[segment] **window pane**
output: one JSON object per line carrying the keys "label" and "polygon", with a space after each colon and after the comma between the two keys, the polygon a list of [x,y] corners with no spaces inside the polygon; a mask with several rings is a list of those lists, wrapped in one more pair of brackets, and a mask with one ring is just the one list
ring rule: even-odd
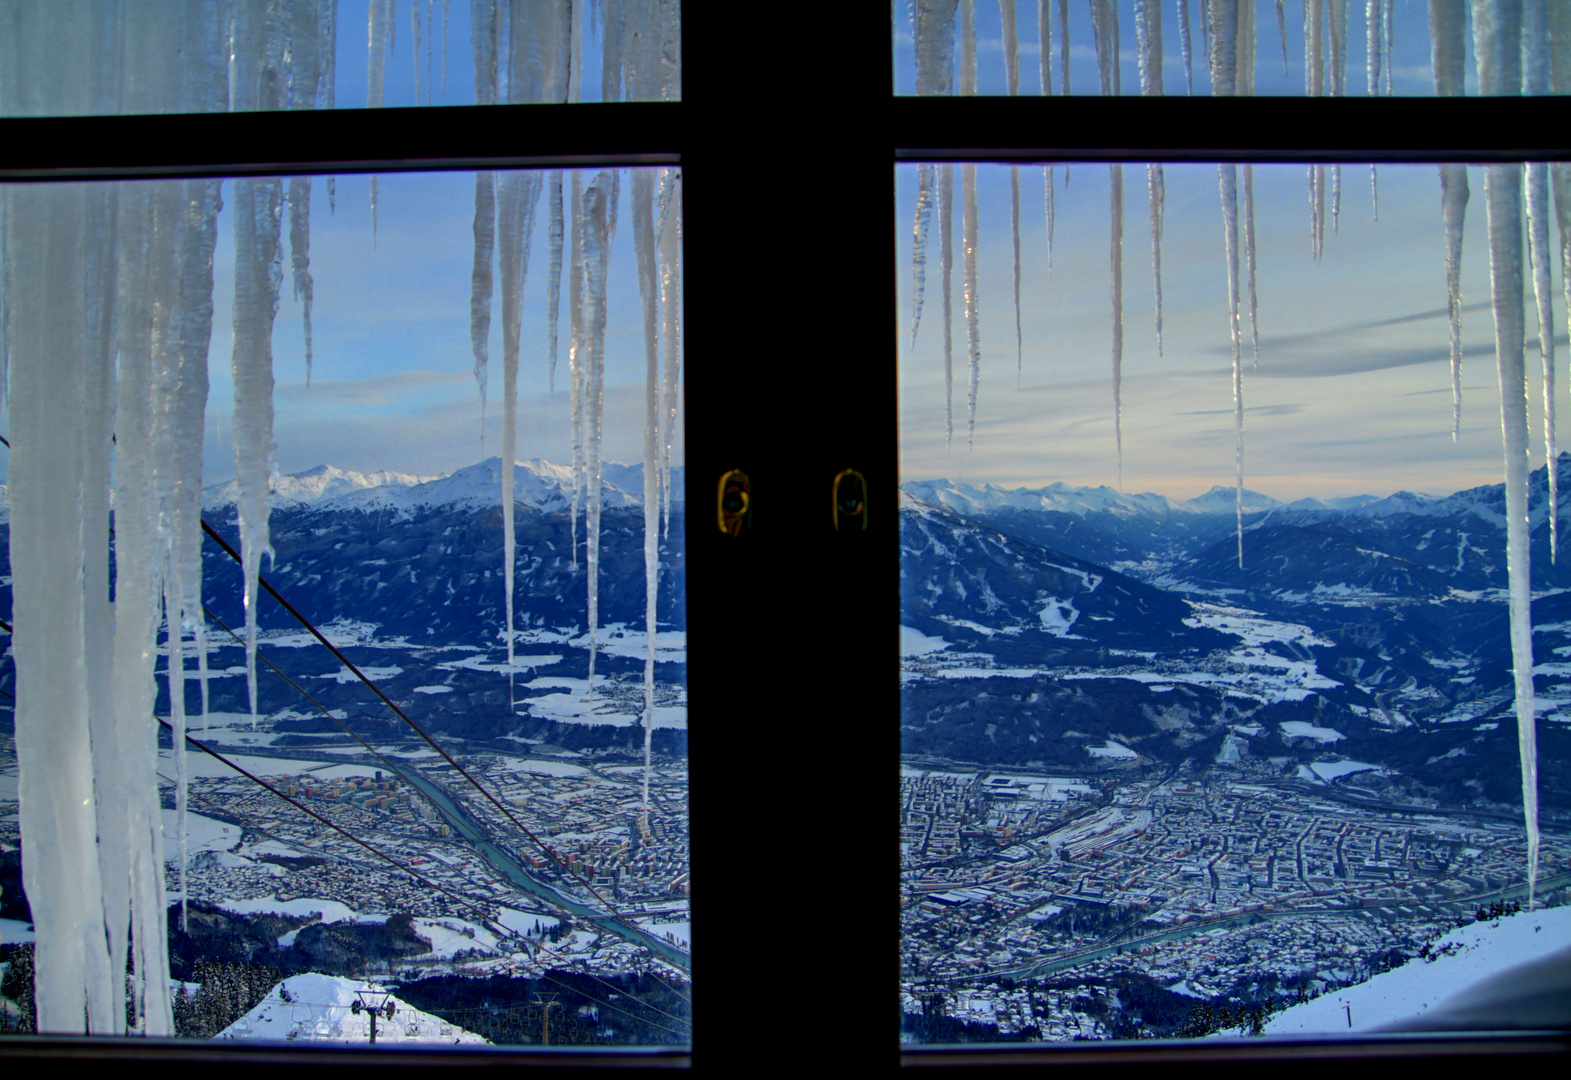
{"label": "window pane", "polygon": [[[929,1042],[1368,1031],[1383,1024],[1514,1028],[1545,1020],[1553,1005],[1529,997],[1505,1013],[1452,998],[1478,981],[1571,943],[1566,840],[1568,735],[1566,567],[1551,558],[1567,527],[1550,518],[1544,402],[1565,402],[1563,383],[1546,400],[1539,332],[1565,350],[1564,284],[1540,195],[1562,166],[1074,166],[898,166],[902,513],[902,1039]],[[1526,557],[1508,554],[1508,499],[1531,528],[1531,621],[1512,644],[1512,572],[1527,615]],[[1533,473],[1505,474],[1500,385],[1506,385],[1519,457]],[[1519,718],[1536,737],[1536,779],[1525,780]],[[1454,427],[1451,309],[1458,315],[1459,425]],[[1528,344],[1496,365],[1496,304],[1506,339]],[[1530,907],[1532,798],[1542,834]],[[1493,280],[1525,282],[1525,294],[1492,296]],[[1460,262],[1454,306],[1447,289],[1448,249]],[[1152,206],[1159,210],[1160,293],[1152,245]],[[1557,487],[1571,487],[1571,457],[1559,456]]]}
{"label": "window pane", "polygon": [[680,97],[680,18],[676,0],[649,0],[616,6],[601,18],[591,19],[589,5],[516,3],[509,0],[476,0],[475,4],[428,0],[249,0],[223,6],[191,0],[124,7],[101,0],[67,0],[46,4],[9,0],[0,9],[9,30],[0,42],[0,116],[96,115],[540,102],[674,100]]}
{"label": "window pane", "polygon": [[1375,0],[1362,4],[1323,0],[1285,6],[1261,0],[1217,4],[1171,0],[1090,0],[1090,5],[1049,0],[992,3],[911,0],[894,19],[895,94],[1103,94],[1315,96],[1432,96],[1571,93],[1571,14],[1561,5],[1529,5],[1513,14],[1504,6],[1495,36],[1475,35],[1466,0],[1439,0],[1426,6]]}
{"label": "window pane", "polygon": [[[8,1029],[80,1032],[85,1003],[93,1033],[176,1031],[181,1036],[362,1042],[372,1035],[363,1003],[384,1002],[377,1041],[671,1045],[690,1041],[680,294],[681,175],[673,169],[384,175],[373,219],[371,179],[239,179],[10,186],[4,189],[10,393],[4,617],[17,632],[6,662],[0,853]],[[161,972],[164,937],[173,1002],[143,984]],[[225,551],[225,543],[261,569],[260,592]],[[256,622],[254,698],[248,674],[247,612]],[[197,740],[176,755],[172,728]]]}

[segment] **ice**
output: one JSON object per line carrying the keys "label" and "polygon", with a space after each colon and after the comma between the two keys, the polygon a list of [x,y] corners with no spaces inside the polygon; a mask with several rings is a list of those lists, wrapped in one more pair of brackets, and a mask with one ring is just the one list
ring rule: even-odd
{"label": "ice", "polygon": [[635,252],[641,296],[646,360],[643,492],[643,550],[646,596],[645,612],[646,650],[643,680],[644,698],[644,788],[641,809],[646,817],[650,806],[648,790],[655,702],[654,692],[659,578],[660,500],[659,478],[660,442],[663,415],[659,343],[659,311],[660,301],[657,273],[653,178],[648,170],[635,170],[632,176],[632,212]]}
{"label": "ice", "polygon": [[1123,185],[1122,164],[1110,164],[1110,206],[1111,226],[1110,249],[1110,281],[1112,316],[1112,346],[1111,350],[1118,487],[1122,487],[1123,458],[1122,451],[1122,400],[1123,295],[1122,249],[1123,245]]}
{"label": "ice", "polygon": [[918,165],[918,199],[913,222],[913,301],[911,327],[911,341],[914,348],[920,322],[924,297],[926,270],[926,252],[936,177],[936,168],[931,162]]}
{"label": "ice", "polygon": [[514,503],[517,438],[517,390],[522,306],[535,215],[542,184],[540,172],[511,171],[503,174],[499,183],[497,221],[503,330],[503,401],[501,467],[500,471],[503,533],[505,638],[510,669],[513,649],[514,595],[516,561]]}
{"label": "ice", "polygon": [[1043,168],[1044,191],[1044,208],[1047,245],[1048,271],[1050,275],[1053,267],[1053,247],[1055,220],[1054,190],[1055,182],[1055,168],[1050,165]]}
{"label": "ice", "polygon": [[1442,209],[1446,235],[1446,255],[1447,303],[1450,334],[1450,352],[1453,406],[1453,441],[1459,439],[1462,396],[1461,385],[1462,357],[1461,316],[1462,312],[1461,269],[1465,215],[1469,194],[1467,168],[1464,164],[1444,164],[1439,167],[1441,183]]}
{"label": "ice", "polygon": [[1103,96],[1117,96],[1120,92],[1119,31],[1117,6],[1114,0],[1090,0],[1090,6],[1099,76],[1100,91]]}
{"label": "ice", "polygon": [[1341,166],[1338,164],[1333,167],[1332,196],[1332,208],[1331,215],[1333,232],[1339,232],[1339,222],[1341,195]]}
{"label": "ice", "polygon": [[944,362],[946,447],[952,446],[953,430],[953,331],[952,327],[953,271],[953,165],[946,162],[939,171],[940,265],[942,282],[943,338]]}
{"label": "ice", "polygon": [[574,570],[578,565],[578,522],[585,477],[584,410],[585,389],[584,330],[583,247],[582,243],[583,197],[582,173],[574,169],[570,180],[569,336],[570,414],[573,450],[573,481],[570,522],[572,551],[571,560]]}
{"label": "ice", "polygon": [[559,349],[559,319],[563,265],[564,233],[562,171],[555,170],[550,173],[547,188],[546,203],[549,216],[548,227],[549,261],[547,285],[547,333],[548,385],[554,396],[554,381]]}
{"label": "ice", "polygon": [[[1184,69],[1187,96],[1193,96],[1193,57],[1189,0],[1177,0],[1177,15],[1180,31],[1181,53]],[[1278,0],[1279,13],[1283,0]]]}
{"label": "ice", "polygon": [[1241,0],[1210,0],[1207,6],[1209,14],[1210,60],[1210,71],[1213,96],[1233,96],[1237,94],[1238,74],[1238,14]]}
{"label": "ice", "polygon": [[1021,275],[1020,207],[1019,166],[1011,165],[1011,217],[1014,263],[1014,305],[1017,336],[1017,390],[1019,386],[1021,374],[1023,350],[1023,338],[1020,295]]}
{"label": "ice", "polygon": [[1384,11],[1383,0],[1366,0],[1366,28],[1367,88],[1368,96],[1375,97],[1379,92],[1382,70],[1383,53],[1382,48],[1384,35],[1383,20]]}
{"label": "ice", "polygon": [[682,290],[681,259],[682,237],[682,177],[679,169],[667,169],[662,176],[662,204],[665,208],[658,231],[662,326],[661,331],[664,353],[662,396],[663,406],[660,440],[663,518],[663,535],[668,535],[672,500],[672,459],[675,427],[679,400],[682,353]]}
{"label": "ice", "polygon": [[1037,0],[1039,43],[1039,64],[1041,96],[1050,96],[1054,93],[1051,68],[1052,44],[1051,17],[1051,0]]}
{"label": "ice", "polygon": [[1256,254],[1255,213],[1253,187],[1253,165],[1247,163],[1242,166],[1243,186],[1243,231],[1245,268],[1254,362],[1254,367],[1258,369],[1259,355],[1258,307],[1256,281]]}
{"label": "ice", "polygon": [[604,348],[606,328],[606,292],[609,252],[618,190],[615,170],[601,170],[584,192],[582,205],[581,246],[584,271],[583,330],[585,361],[586,568],[589,636],[588,681],[592,695],[599,630],[599,567],[602,488],[601,438],[603,422],[604,374]]}
{"label": "ice", "polygon": [[[1059,37],[1060,47],[1060,69],[1061,93],[1065,96],[1070,96],[1070,62],[1071,50],[1069,30],[1069,0],[1057,0],[1060,31]],[[1039,2],[1045,3],[1049,0],[1039,0]]]}
{"label": "ice", "polygon": [[[1551,253],[1549,235],[1549,163],[1535,162],[1526,164],[1526,201],[1529,249],[1539,328],[1539,348],[1542,364],[1544,408],[1544,433],[1546,462],[1558,462],[1556,427],[1554,322]],[[1546,469],[1549,488],[1548,518],[1550,529],[1550,555],[1552,564],[1558,561],[1558,467]],[[1532,93],[1548,93],[1547,72],[1542,86],[1532,89]]]}
{"label": "ice", "polygon": [[235,193],[236,260],[233,323],[234,440],[244,593],[247,683],[250,712],[256,714],[255,652],[257,623],[258,579],[263,553],[272,554],[269,537],[270,477],[274,470],[273,416],[272,329],[277,310],[281,277],[280,241],[282,186],[277,178],[241,178],[233,181]]}
{"label": "ice", "polygon": [[311,182],[307,176],[290,178],[287,197],[290,226],[290,244],[294,297],[302,305],[306,382],[309,387],[312,373],[312,332],[313,282],[309,267],[310,210]]}
{"label": "ice", "polygon": [[968,446],[974,445],[976,411],[981,369],[980,322],[980,283],[978,273],[978,251],[979,229],[976,164],[966,162],[962,167],[963,226],[962,240],[964,275],[964,295],[967,335],[969,378],[968,403]]}
{"label": "ice", "polygon": [[[367,108],[379,108],[383,106],[387,57],[392,53],[397,0],[369,0],[367,17],[368,23]],[[377,231],[378,179],[375,173],[370,176],[370,205],[373,239]],[[477,62],[477,82],[479,77],[479,66]]]}
{"label": "ice", "polygon": [[1152,244],[1155,308],[1155,326],[1158,355],[1162,356],[1162,320],[1163,312],[1161,262],[1161,251],[1165,194],[1165,176],[1162,164],[1147,165],[1149,210]]}
{"label": "ice", "polygon": [[471,310],[470,325],[474,375],[479,393],[481,442],[484,446],[484,420],[488,379],[489,343],[493,280],[493,261],[496,219],[495,196],[495,180],[493,174],[482,171],[476,173],[475,213],[473,226],[474,252],[471,288]]}
{"label": "ice", "polygon": [[1218,167],[1223,212],[1229,303],[1229,327],[1232,349],[1236,479],[1237,551],[1239,566],[1243,568],[1243,447],[1243,407],[1238,246],[1238,218],[1236,165],[1220,163]]}
{"label": "ice", "polygon": [[1141,92],[1142,96],[1159,96],[1163,95],[1162,74],[1162,35],[1161,6],[1159,0],[1135,0],[1135,20]]}
{"label": "ice", "polygon": [[917,91],[919,95],[948,95],[953,93],[954,41],[957,0],[914,0],[911,11],[914,41],[916,45]]}
{"label": "ice", "polygon": [[1015,0],[998,0],[1000,15],[1006,76],[1007,92],[1009,96],[1017,96],[1019,92],[1019,80],[1020,70],[1017,13]]}
{"label": "ice", "polygon": [[16,185],[5,190],[9,253],[14,265],[39,271],[11,275],[11,391],[28,407],[11,410],[9,487],[16,685],[15,737],[19,766],[19,825],[26,858],[22,867],[37,936],[36,1000],[39,1031],[82,1033],[85,1008],[92,1032],[117,1032],[123,1024],[109,1003],[120,1003],[111,977],[97,848],[84,637],[83,561],[91,548],[104,553],[107,533],[90,536],[84,530],[85,502],[107,502],[107,491],[84,491],[89,456],[104,454],[85,406],[89,380],[102,376],[108,356],[94,355],[87,292],[92,229],[106,223],[94,214],[94,184]]}
{"label": "ice", "polygon": [[[1505,453],[1505,480],[1509,613],[1525,819],[1528,837],[1528,866],[1530,901],[1536,886],[1539,839],[1537,813],[1537,771],[1531,626],[1528,413],[1523,306],[1522,167],[1518,165],[1494,165],[1487,167],[1485,188],[1489,222],[1492,294],[1501,397],[1502,430]],[[1485,52],[1489,38],[1480,33],[1481,87],[1499,89],[1483,72],[1491,67],[1498,77],[1511,61]],[[1474,15],[1480,31],[1493,28],[1487,16]]]}
{"label": "ice", "polygon": [[959,93],[964,96],[974,96],[977,92],[977,49],[975,0],[959,0],[961,39],[960,74]]}

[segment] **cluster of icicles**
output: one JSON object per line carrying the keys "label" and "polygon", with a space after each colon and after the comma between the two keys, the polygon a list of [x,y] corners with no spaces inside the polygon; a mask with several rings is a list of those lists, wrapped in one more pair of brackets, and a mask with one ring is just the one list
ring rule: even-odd
{"label": "cluster of icicles", "polygon": [[[1553,192],[1561,271],[1571,303],[1571,164],[1488,165],[1485,182],[1505,464],[1510,627],[1531,897],[1536,888],[1539,845],[1530,588],[1528,387],[1525,368],[1524,267],[1533,281],[1543,373],[1552,559],[1558,546],[1558,493],[1549,203]],[[1437,96],[1463,95],[1467,36],[1470,21],[1480,95],[1571,95],[1571,5],[1538,0],[1428,0],[1432,62]],[[1225,249],[1234,414],[1238,560],[1243,566],[1243,308],[1247,305],[1254,356],[1259,358],[1252,167],[1218,165]],[[954,95],[958,38],[958,93],[977,94],[976,0],[909,0],[920,95]],[[914,228],[912,342],[920,326],[926,275],[926,252],[935,197],[939,222],[947,437],[953,439],[953,165],[920,164]],[[1219,96],[1253,95],[1257,46],[1254,0],[1199,0],[1212,92]],[[1304,0],[1306,95],[1339,97],[1347,92],[1348,0]],[[1454,439],[1460,430],[1462,355],[1460,277],[1464,217],[1469,195],[1466,165],[1440,165],[1451,346]],[[981,361],[976,165],[961,165],[963,287],[968,353],[967,442],[974,438]],[[1111,227],[1112,373],[1118,477],[1122,484],[1121,437],[1123,166],[1111,164]],[[1163,36],[1161,0],[1134,0],[1138,71],[1142,95],[1162,95]],[[1367,92],[1391,94],[1394,0],[1367,0]],[[1120,94],[1119,23],[1116,0],[1089,0],[1101,94]],[[1162,328],[1161,250],[1164,185],[1162,165],[1147,165],[1158,353]],[[1020,72],[1016,1],[1000,0],[1007,93],[1019,94]],[[1021,363],[1019,166],[1010,166],[1017,374]],[[1318,259],[1325,244],[1327,168],[1309,165],[1312,250]],[[1053,0],[1038,0],[1041,94],[1053,94]],[[1069,94],[1068,0],[1056,0],[1061,93]],[[1189,0],[1176,0],[1186,87],[1194,92]],[[1050,267],[1054,228],[1054,165],[1045,165],[1045,214]],[[1340,204],[1340,166],[1335,166],[1330,190],[1333,226]],[[1275,11],[1286,65],[1285,2],[1276,0]],[[1378,217],[1378,177],[1370,168]]]}
{"label": "cluster of icicles", "polygon": [[[159,627],[166,625],[173,745],[184,745],[186,650],[195,649],[204,717],[207,709],[206,632],[202,605],[200,491],[221,180],[177,181],[7,185],[0,204],[0,388],[9,380],[11,547],[19,798],[25,881],[36,928],[36,1000],[39,1031],[120,1034],[172,1035],[155,706]],[[0,115],[47,116],[333,108],[337,0],[170,0],[125,7],[88,0],[0,0]],[[256,715],[256,604],[275,462],[271,341],[283,279],[286,214],[292,286],[303,307],[307,380],[311,367],[310,178],[234,179],[233,436],[244,581],[246,672],[251,714]],[[584,33],[597,25],[603,45],[603,99],[672,97],[679,82],[675,3],[668,0],[605,0],[549,6],[513,0],[471,0],[478,101],[577,101]],[[577,510],[586,505],[591,639],[595,628],[607,259],[618,203],[618,173],[603,169],[586,187],[572,174],[569,212],[562,211],[563,172],[550,174],[551,310],[556,310],[567,237]],[[649,363],[644,495],[647,569],[646,758],[652,721],[659,507],[669,505],[670,451],[680,365],[680,175],[633,173],[633,218]],[[509,659],[512,647],[512,510],[519,311],[540,174],[505,173],[478,178],[474,286],[475,371],[484,392],[493,244],[499,249],[504,330],[504,501]],[[397,0],[370,0],[368,106],[381,106]],[[185,904],[185,753],[175,753],[181,904]],[[434,3],[410,0],[417,84],[422,16],[431,42]],[[425,87],[429,100],[433,49],[427,45]],[[547,353],[555,367],[555,314]]]}

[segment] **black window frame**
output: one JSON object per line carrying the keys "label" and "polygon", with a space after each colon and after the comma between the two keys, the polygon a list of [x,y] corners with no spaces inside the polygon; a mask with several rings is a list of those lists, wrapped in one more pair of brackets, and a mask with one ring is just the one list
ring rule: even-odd
{"label": "black window frame", "polygon": [[[893,96],[892,13],[874,3],[799,9],[686,0],[682,18],[683,84],[680,102],[462,106],[175,116],[0,119],[0,181],[673,164],[683,167],[691,846],[702,884],[693,900],[692,1051],[318,1048],[36,1036],[0,1038],[0,1058],[260,1066],[373,1064],[695,1068],[718,1075],[751,1068],[885,1072],[901,1065],[1114,1067],[1144,1064],[1280,1065],[1500,1053],[1540,1055],[1571,1052],[1565,1036],[1508,1036],[901,1049],[894,1034],[898,956],[896,820],[899,694],[895,671],[898,583],[896,370],[897,365],[894,165],[904,160],[1308,160],[1317,145],[1324,161],[1571,158],[1515,133],[1564,130],[1543,102],[1288,99],[900,98]],[[739,467],[751,475],[754,529],[739,539],[705,528],[720,474]],[[849,466],[868,478],[869,530],[841,536],[829,528],[831,478]],[[1459,109],[1479,144],[1459,152],[1447,137],[1457,119]],[[1250,130],[1279,131],[1277,139],[1244,140]],[[795,30],[816,15],[811,39]]]}

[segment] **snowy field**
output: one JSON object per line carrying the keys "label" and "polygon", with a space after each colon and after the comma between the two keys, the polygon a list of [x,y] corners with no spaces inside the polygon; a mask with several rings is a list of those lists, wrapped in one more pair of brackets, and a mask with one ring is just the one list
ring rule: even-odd
{"label": "snowy field", "polygon": [[[313,973],[292,976],[273,988],[262,1002],[215,1037],[219,1040],[251,1040],[346,1043],[362,1045],[369,1042],[370,1018],[364,1010],[357,1012],[352,1008],[361,995],[378,990],[373,983]],[[374,1001],[390,1000],[394,1007],[392,1018],[378,1017],[377,1043],[396,1044],[488,1045],[484,1038],[408,1005],[393,995],[376,994]]]}
{"label": "snowy field", "polygon": [[1326,994],[1277,1014],[1263,1030],[1267,1035],[1328,1034],[1346,1033],[1349,1029],[1348,1010],[1351,1006],[1352,1030],[1365,1032],[1416,1017],[1486,978],[1571,944],[1571,907],[1564,906],[1535,912],[1525,912],[1452,930],[1430,946],[1431,961],[1416,957],[1401,967],[1354,986]]}
{"label": "snowy field", "polygon": [[[186,817],[187,851],[190,856],[202,851],[231,852],[240,842],[243,830],[238,826],[216,820],[188,810]],[[162,809],[162,827],[165,858],[172,861],[177,859],[179,854],[176,811],[172,809]]]}

